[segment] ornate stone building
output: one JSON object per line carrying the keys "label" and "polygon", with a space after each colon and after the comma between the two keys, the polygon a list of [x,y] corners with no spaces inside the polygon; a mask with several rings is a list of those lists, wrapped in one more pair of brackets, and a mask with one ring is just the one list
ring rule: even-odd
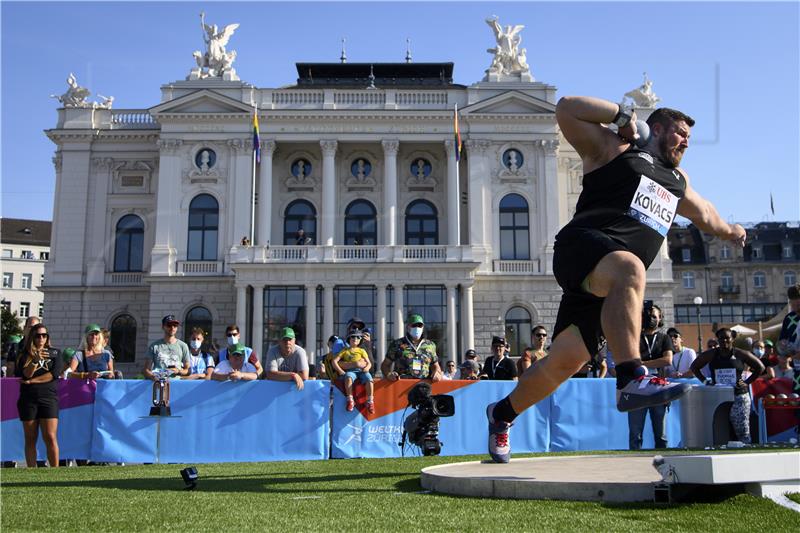
{"label": "ornate stone building", "polygon": [[[148,109],[111,109],[111,105],[69,105],[58,110],[58,124],[46,133],[56,145],[56,190],[52,253],[45,289],[50,329],[59,345],[77,344],[84,324],[95,321],[110,328],[118,363],[139,366],[148,341],[161,335],[160,317],[174,312],[188,327],[198,324],[222,341],[226,324],[237,322],[249,343],[263,352],[275,339],[279,327],[291,323],[312,358],[321,355],[328,335],[342,332],[349,317],[359,315],[374,329],[378,363],[390,338],[403,335],[408,312],[421,312],[443,358],[458,359],[468,347],[487,355],[491,336],[506,332],[515,355],[529,342],[532,325],[553,326],[561,292],[552,275],[553,238],[574,211],[582,176],[580,159],[561,137],[555,119],[556,87],[534,80],[524,58],[495,60],[483,81],[466,86],[453,83],[453,63],[297,63],[297,83],[283,88],[257,88],[228,73],[227,77],[208,75],[200,60],[188,80],[162,85],[162,100]],[[672,272],[665,248],[648,273],[649,294],[671,314]],[[260,125],[260,163],[253,165],[253,105],[257,106]],[[454,139],[454,108],[457,104],[463,149],[458,159]]]}
{"label": "ornate stone building", "polygon": [[676,321],[691,323],[696,321],[696,309],[692,301],[698,296],[703,299],[701,320],[705,323],[718,323],[755,322],[772,318],[786,306],[788,288],[797,282],[800,271],[800,228],[797,223],[775,222],[762,222],[746,225],[748,237],[744,249],[703,233],[694,226],[673,226],[668,235],[669,251],[672,261],[676,284],[674,297],[675,303]]}

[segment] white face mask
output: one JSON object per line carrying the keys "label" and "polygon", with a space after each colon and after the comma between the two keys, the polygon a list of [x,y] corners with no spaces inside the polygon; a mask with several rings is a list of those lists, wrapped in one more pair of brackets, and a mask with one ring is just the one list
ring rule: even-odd
{"label": "white face mask", "polygon": [[237,335],[228,335],[227,338],[227,343],[230,347],[231,346],[239,342],[239,336]]}
{"label": "white face mask", "polygon": [[424,328],[420,327],[413,327],[409,329],[410,336],[415,339],[420,339]]}
{"label": "white face mask", "polygon": [[755,348],[753,352],[755,356],[760,357],[762,357],[763,356],[765,352],[763,348]]}
{"label": "white face mask", "polygon": [[202,344],[202,342],[198,340],[193,339],[190,341],[190,345],[191,349],[195,350],[199,350]]}

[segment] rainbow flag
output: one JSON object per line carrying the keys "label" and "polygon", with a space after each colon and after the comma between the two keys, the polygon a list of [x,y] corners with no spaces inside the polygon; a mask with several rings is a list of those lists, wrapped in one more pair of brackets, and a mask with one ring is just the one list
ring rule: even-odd
{"label": "rainbow flag", "polygon": [[462,148],[462,144],[459,126],[458,121],[458,116],[457,103],[454,106],[454,140],[456,151],[455,153],[456,161],[460,161],[460,153]]}
{"label": "rainbow flag", "polygon": [[260,163],[261,150],[260,145],[259,125],[258,121],[257,112],[257,107],[254,111],[252,122],[253,124],[253,150],[255,154],[257,164]]}

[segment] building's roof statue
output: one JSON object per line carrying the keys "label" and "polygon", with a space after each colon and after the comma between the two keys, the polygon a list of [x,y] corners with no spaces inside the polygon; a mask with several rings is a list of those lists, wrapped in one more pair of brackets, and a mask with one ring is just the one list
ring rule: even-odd
{"label": "building's roof statue", "polygon": [[652,81],[648,79],[646,71],[643,73],[644,81],[642,85],[624,94],[624,100],[631,100],[635,106],[643,108],[655,108],[656,104],[661,100],[652,90]]}
{"label": "building's roof statue", "polygon": [[521,38],[520,32],[526,26],[522,25],[508,25],[504,28],[499,24],[498,17],[493,15],[485,21],[493,29],[497,46],[486,50],[494,56],[491,65],[486,71],[485,81],[534,81],[526,58],[526,49],[519,49]]}
{"label": "building's roof statue", "polygon": [[107,97],[97,94],[103,100],[100,102],[87,102],[90,92],[87,88],[79,86],[76,78],[74,74],[70,73],[67,79],[68,90],[62,95],[50,95],[50,97],[56,99],[66,108],[82,108],[105,109],[111,109],[115,97]]}
{"label": "building's roof statue", "polygon": [[235,81],[239,79],[232,65],[236,58],[236,50],[227,51],[226,46],[235,30],[239,27],[238,23],[227,25],[220,31],[216,24],[210,25],[205,23],[205,15],[202,11],[200,15],[204,41],[206,45],[206,52],[202,53],[196,49],[193,53],[197,66],[192,69],[187,79],[192,80],[210,78],[220,78],[227,81]]}

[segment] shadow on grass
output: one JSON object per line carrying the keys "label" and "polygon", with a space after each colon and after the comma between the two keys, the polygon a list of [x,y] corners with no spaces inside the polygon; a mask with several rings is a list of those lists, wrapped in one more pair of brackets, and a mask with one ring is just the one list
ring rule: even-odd
{"label": "shadow on grass", "polygon": [[[249,474],[230,476],[212,476],[204,477],[201,470],[196,490],[200,492],[235,493],[243,492],[266,493],[289,493],[293,494],[305,492],[313,494],[327,493],[356,492],[373,493],[399,490],[411,492],[419,490],[419,479],[414,479],[400,482],[391,487],[383,488],[363,485],[365,481],[402,476],[395,473],[381,473],[337,474],[307,477],[296,477],[276,478],[274,474],[270,475]],[[137,478],[93,480],[9,482],[3,483],[3,489],[24,488],[92,488],[147,491],[184,491],[182,478],[176,470],[175,476],[155,478]],[[298,476],[296,472],[288,476]],[[346,484],[352,481],[352,487]]]}

